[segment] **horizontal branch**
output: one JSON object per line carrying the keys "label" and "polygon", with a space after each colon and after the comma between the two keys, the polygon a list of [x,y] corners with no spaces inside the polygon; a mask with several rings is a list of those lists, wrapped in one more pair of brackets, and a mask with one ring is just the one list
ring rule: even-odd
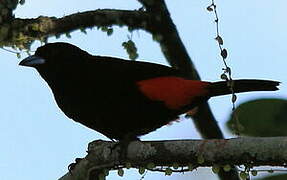
{"label": "horizontal branch", "polygon": [[180,167],[188,167],[193,166],[193,168],[199,167],[233,165],[248,165],[249,167],[266,165],[275,166],[286,166],[287,160],[287,137],[254,138],[246,137],[242,138],[224,139],[198,140],[182,140],[160,141],[145,141],[147,142],[135,141],[130,143],[127,149],[127,157],[124,161],[119,159],[118,145],[115,150],[111,150],[115,143],[107,141],[95,141],[90,143],[88,149],[88,155],[76,165],[72,172],[65,175],[60,180],[84,179],[88,177],[96,171],[99,172],[104,169],[116,169],[120,167],[124,167],[128,163],[135,168],[144,167],[148,168],[152,162],[154,166],[149,169],[154,169],[160,166],[169,167],[176,164]]}
{"label": "horizontal branch", "polygon": [[90,27],[99,26],[99,27],[116,25],[121,26],[127,26],[131,28],[137,29],[141,28],[143,29],[148,18],[148,13],[143,11],[133,10],[134,11],[126,10],[104,9],[97,9],[99,10],[90,11],[79,13],[74,14],[51,21],[55,23],[51,26],[47,26],[47,32],[51,34],[57,34],[69,32],[75,30],[82,28],[86,28]]}
{"label": "horizontal branch", "polygon": [[148,13],[138,10],[126,10],[104,9],[98,9],[98,10],[82,12],[73,14],[60,18],[39,16],[38,18],[30,19],[26,19],[16,18],[12,20],[9,24],[4,24],[0,29],[1,36],[0,39],[0,46],[10,46],[15,45],[17,46],[22,44],[25,49],[25,43],[28,44],[35,40],[41,40],[46,38],[52,36],[68,33],[76,30],[88,28],[97,26],[100,27],[116,25],[121,26],[125,25],[133,29],[145,29],[146,22],[149,18]]}

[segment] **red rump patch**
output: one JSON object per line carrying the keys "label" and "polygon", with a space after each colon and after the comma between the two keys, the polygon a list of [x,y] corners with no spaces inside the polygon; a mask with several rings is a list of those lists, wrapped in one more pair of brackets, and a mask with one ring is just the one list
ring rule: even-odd
{"label": "red rump patch", "polygon": [[160,101],[164,102],[168,108],[173,109],[179,109],[187,105],[191,104],[195,97],[204,96],[208,94],[208,90],[206,87],[211,83],[207,82],[194,80],[189,80],[178,77],[160,77],[158,78],[149,79],[140,81],[137,83],[141,92],[151,100]]}

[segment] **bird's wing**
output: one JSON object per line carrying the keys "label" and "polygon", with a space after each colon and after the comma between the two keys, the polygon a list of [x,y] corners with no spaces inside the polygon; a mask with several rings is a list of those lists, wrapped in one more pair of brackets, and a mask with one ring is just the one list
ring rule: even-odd
{"label": "bird's wing", "polygon": [[139,81],[158,77],[169,76],[181,76],[180,71],[176,69],[166,66],[163,65],[146,62],[136,61],[125,60],[117,58],[101,56],[93,56],[92,60],[90,62],[95,65],[90,67],[91,68],[95,70],[100,67],[103,68],[98,70],[100,71],[104,71],[102,70],[108,71],[103,73],[104,74],[109,74],[114,77],[116,76],[122,79],[126,79],[134,81]]}

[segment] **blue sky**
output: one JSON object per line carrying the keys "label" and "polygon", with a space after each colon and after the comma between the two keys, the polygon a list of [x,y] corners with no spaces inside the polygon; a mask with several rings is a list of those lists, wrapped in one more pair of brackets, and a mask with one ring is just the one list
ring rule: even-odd
{"label": "blue sky", "polygon": [[[51,91],[35,70],[17,66],[20,60],[15,55],[0,49],[1,60],[0,65],[0,81],[2,85],[0,89],[0,114],[1,120],[0,133],[1,143],[0,180],[20,179],[24,180],[39,179],[56,179],[63,175],[67,172],[67,167],[75,158],[84,156],[87,145],[90,141],[106,138],[100,134],[68,119],[59,109],[55,103]],[[264,1],[260,0],[246,0],[238,1],[222,0],[217,2],[220,19],[221,34],[224,40],[224,46],[228,49],[229,55],[227,60],[232,69],[234,78],[255,78],[279,80],[283,83],[280,91],[270,93],[251,93],[239,95],[237,104],[252,99],[263,97],[271,97],[286,98],[286,57],[287,24],[286,17],[287,13],[286,8],[287,2],[283,0]],[[194,1],[182,0],[178,1],[168,0],[167,4],[181,37],[203,80],[214,81],[218,80],[222,71],[222,62],[220,58],[217,45],[214,40],[215,32],[214,18],[212,13],[205,11],[211,1]],[[141,6],[135,0],[92,0],[63,2],[55,0],[44,1],[30,0],[15,11],[16,17],[36,17],[40,15],[61,17],[72,13],[101,8],[136,9]],[[124,41],[128,41],[126,28],[114,28],[114,34],[109,37],[104,33],[95,29],[87,30],[88,34],[86,35],[77,31],[71,34],[71,40],[64,37],[58,39],[50,38],[48,42],[63,41],[72,43],[93,54],[114,56],[125,58],[129,58],[120,44]],[[143,140],[186,139],[200,138],[191,121],[183,119],[181,122],[170,125],[142,137]],[[132,37],[138,48],[139,59],[163,64],[167,64],[157,43],[153,41],[150,35],[142,31],[134,31]],[[224,124],[231,110],[230,96],[213,98],[209,101],[219,124],[227,137],[233,137],[225,129]],[[149,172],[146,177],[150,179],[177,179],[181,180],[188,179],[192,176],[196,179],[218,179],[214,176],[210,177],[210,169],[204,168],[197,171],[183,175],[179,174],[168,177],[158,173]],[[122,179],[140,179],[141,176],[133,171],[128,171]],[[41,43],[35,43],[31,49],[36,49]],[[119,177],[113,174],[109,178],[114,179]],[[21,57],[26,57],[24,52]]]}

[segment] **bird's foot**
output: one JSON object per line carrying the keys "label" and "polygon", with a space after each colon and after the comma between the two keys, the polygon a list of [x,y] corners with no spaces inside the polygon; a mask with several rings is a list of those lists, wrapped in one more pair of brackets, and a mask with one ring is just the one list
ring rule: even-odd
{"label": "bird's foot", "polygon": [[120,140],[115,144],[110,147],[111,150],[111,154],[114,153],[112,152],[118,148],[119,157],[119,161],[121,162],[125,162],[127,158],[127,153],[128,147],[130,143],[130,142],[140,140],[137,138],[124,138]]}

